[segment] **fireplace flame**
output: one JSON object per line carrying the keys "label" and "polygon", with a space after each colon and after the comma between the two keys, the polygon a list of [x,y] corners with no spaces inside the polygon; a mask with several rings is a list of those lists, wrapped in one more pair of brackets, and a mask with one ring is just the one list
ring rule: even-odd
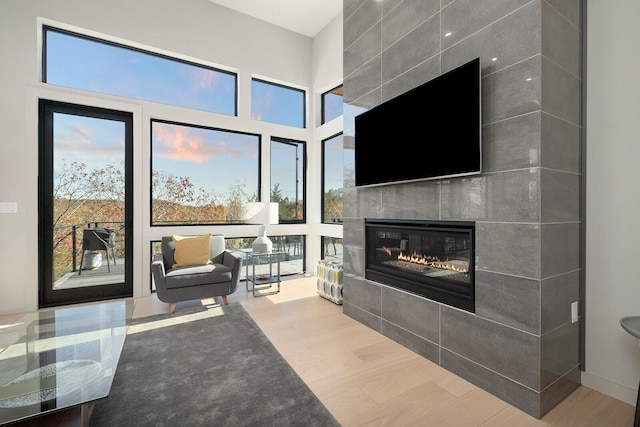
{"label": "fireplace flame", "polygon": [[438,257],[426,255],[422,255],[415,252],[410,255],[405,255],[401,252],[398,256],[398,260],[440,269],[445,270],[449,270],[454,271],[465,274],[468,273],[468,269],[460,268],[454,265],[449,263],[449,258],[446,258],[445,261],[441,261]]}
{"label": "fireplace flame", "polygon": [[430,262],[437,261],[441,261],[436,257],[424,255],[420,255],[415,252],[411,255],[404,255],[401,251],[398,256],[398,260],[400,260],[417,264],[425,265],[429,265]]}

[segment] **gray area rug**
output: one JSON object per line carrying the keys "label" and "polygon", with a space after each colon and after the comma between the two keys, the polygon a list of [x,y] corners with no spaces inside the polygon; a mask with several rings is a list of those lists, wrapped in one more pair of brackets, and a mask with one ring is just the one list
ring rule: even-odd
{"label": "gray area rug", "polygon": [[96,402],[89,422],[90,426],[337,426],[340,425],[278,352],[240,304],[232,303],[226,306],[215,306],[203,311],[176,313],[172,316],[160,315],[134,320],[130,326],[109,397]]}

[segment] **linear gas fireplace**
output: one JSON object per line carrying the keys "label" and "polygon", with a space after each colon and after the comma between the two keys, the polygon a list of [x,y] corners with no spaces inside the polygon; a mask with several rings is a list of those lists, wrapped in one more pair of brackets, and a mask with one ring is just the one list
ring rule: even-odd
{"label": "linear gas fireplace", "polygon": [[475,313],[474,285],[475,259],[474,245],[475,241],[475,222],[365,219],[366,274],[367,279],[405,290],[439,302]]}

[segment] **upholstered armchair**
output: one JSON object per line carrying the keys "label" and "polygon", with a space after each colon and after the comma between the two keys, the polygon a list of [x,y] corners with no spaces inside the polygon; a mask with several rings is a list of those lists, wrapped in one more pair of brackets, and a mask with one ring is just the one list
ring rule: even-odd
{"label": "upholstered armchair", "polygon": [[174,313],[177,302],[221,296],[225,305],[229,304],[226,297],[236,291],[238,286],[241,266],[243,258],[241,254],[236,254],[225,248],[225,241],[223,235],[205,235],[203,236],[163,236],[161,243],[161,253],[153,256],[151,268],[158,298],[162,301],[170,304],[169,315]]}

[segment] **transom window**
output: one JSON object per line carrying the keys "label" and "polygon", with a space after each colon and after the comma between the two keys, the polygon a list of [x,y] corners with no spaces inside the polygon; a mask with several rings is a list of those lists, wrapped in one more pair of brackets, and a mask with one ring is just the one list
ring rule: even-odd
{"label": "transom window", "polygon": [[333,89],[322,94],[321,98],[322,102],[322,119],[321,124],[324,124],[338,117],[343,115],[343,86],[341,85]]}
{"label": "transom window", "polygon": [[152,120],[152,184],[151,209],[152,225],[184,225],[244,223],[246,202],[258,201],[259,190],[260,154],[260,136],[251,134],[163,121]]}
{"label": "transom window", "polygon": [[305,128],[305,91],[253,78],[251,88],[251,114],[253,119],[268,122],[301,128]]}
{"label": "transom window", "polygon": [[155,53],[67,31],[44,26],[43,74],[43,82],[56,85],[177,106],[233,116],[237,115],[237,76],[233,73],[202,65],[165,56]]}

